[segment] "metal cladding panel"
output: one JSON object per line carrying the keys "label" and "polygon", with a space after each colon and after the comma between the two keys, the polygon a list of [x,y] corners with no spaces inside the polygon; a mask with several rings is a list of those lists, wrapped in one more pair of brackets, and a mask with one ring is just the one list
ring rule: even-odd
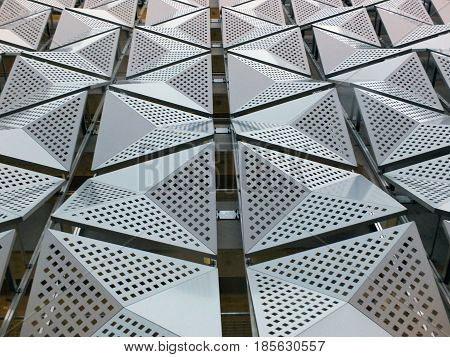
{"label": "metal cladding panel", "polygon": [[177,1],[169,0],[148,0],[148,8],[152,10],[148,11],[145,24],[147,26],[152,26],[160,24],[173,19],[193,13],[200,9],[196,6]]}
{"label": "metal cladding panel", "polygon": [[[197,328],[220,334],[220,316],[217,269],[207,266],[95,240],[71,234],[49,230],[43,243],[21,334],[25,336],[170,336],[177,335],[169,329],[174,325],[181,326],[188,324],[200,327],[192,328],[192,334]],[[161,301],[165,301],[173,313],[186,309],[186,301],[192,308],[192,313],[171,315],[169,321],[164,318],[168,316],[167,309],[161,307]],[[184,329],[178,335],[190,335],[188,330]]]}
{"label": "metal cladding panel", "polygon": [[4,0],[0,7],[0,26],[21,19],[25,18],[32,15],[50,10],[47,6],[44,6],[30,1],[24,0]]}
{"label": "metal cladding panel", "polygon": [[346,7],[337,4],[330,1],[320,1],[320,2],[313,0],[292,0],[291,4],[293,11],[295,20],[297,25],[303,26],[310,25],[316,22],[322,21],[328,18],[345,13],[351,11],[355,9],[355,7]]}
{"label": "metal cladding panel", "polygon": [[450,221],[443,221],[444,231],[449,238],[450,240]]}
{"label": "metal cladding panel", "polygon": [[424,6],[423,2],[419,0],[391,0],[378,4],[377,3],[377,8],[380,8],[403,16],[432,25],[433,25],[433,21],[431,20],[430,16]]}
{"label": "metal cladding panel", "polygon": [[371,7],[376,4],[379,3],[381,3],[388,0],[350,0],[352,6],[357,7],[361,6],[366,7]]}
{"label": "metal cladding panel", "polygon": [[87,91],[82,93],[66,97],[20,112],[0,118],[0,154],[16,159],[26,161],[64,171],[69,171],[72,163],[87,96]]}
{"label": "metal cladding panel", "polygon": [[356,97],[365,126],[368,133],[374,155],[378,165],[382,166],[450,146],[450,117],[430,110],[380,95],[361,90],[355,89]]}
{"label": "metal cladding panel", "polygon": [[393,59],[389,59],[382,62],[371,65],[340,75],[333,77],[333,80],[345,82],[387,95],[393,96],[413,103],[417,103],[430,108],[443,111],[443,108],[437,95],[416,53],[412,53],[403,55]]}
{"label": "metal cladding panel", "polygon": [[23,50],[17,47],[12,46],[4,44],[0,44],[0,57],[2,54],[9,53],[14,53],[14,54],[22,52]]}
{"label": "metal cladding panel", "polygon": [[436,53],[432,53],[432,56],[443,78],[446,83],[448,88],[450,89],[450,56],[443,55]]}
{"label": "metal cladding panel", "polygon": [[437,13],[441,19],[444,24],[449,24],[450,22],[450,2],[447,0],[431,0],[432,5],[433,5],[436,10]]}
{"label": "metal cladding panel", "polygon": [[[2,286],[4,277],[8,267],[10,258],[14,244],[15,238],[15,233],[14,229],[9,231],[3,232],[0,233],[0,289]],[[0,216],[1,218],[1,211]]]}
{"label": "metal cladding panel", "polygon": [[421,41],[415,43],[402,48],[409,50],[428,50],[447,55],[450,55],[450,33],[449,32]]}
{"label": "metal cladding panel", "polygon": [[310,93],[323,87],[329,85],[329,83],[312,80],[307,77],[275,67],[258,62],[239,56],[228,54],[228,70],[229,92],[230,109],[232,114],[252,109],[261,106],[270,104],[275,105],[277,101],[286,100],[291,97]]}
{"label": "metal cladding panel", "polygon": [[356,166],[356,161],[340,103],[335,88],[325,91],[316,93],[253,113],[241,116],[232,120],[233,125],[237,134],[254,139],[334,161]]}
{"label": "metal cladding panel", "polygon": [[234,7],[235,10],[254,17],[280,25],[286,25],[285,17],[281,0],[253,0],[255,1],[250,1],[243,4],[239,4]]}
{"label": "metal cladding panel", "polygon": [[36,2],[61,10],[63,10],[67,8],[73,8],[76,6],[77,0],[35,0]]}
{"label": "metal cladding panel", "polygon": [[399,54],[406,50],[400,49],[388,49],[380,48],[346,37],[313,27],[314,35],[320,55],[322,65],[326,75],[332,75],[337,72],[348,71],[355,67],[362,66],[381,59]]}
{"label": "metal cladding panel", "polygon": [[150,102],[123,94],[112,92],[107,92],[93,162],[94,170],[131,160],[140,158],[159,151],[204,138],[213,136],[214,132],[212,119],[203,117]]}
{"label": "metal cladding panel", "polygon": [[405,208],[360,175],[303,159],[246,144],[239,144],[239,165],[241,198],[242,224],[245,252],[252,253],[339,229],[378,219],[402,212]]}
{"label": "metal cladding panel", "polygon": [[76,8],[72,10],[103,20],[122,26],[133,28],[136,19],[137,1],[139,0],[116,0],[97,7],[93,9],[88,9],[84,8],[82,9]]}
{"label": "metal cladding panel", "polygon": [[217,249],[214,149],[214,144],[207,144],[173,154],[90,179],[55,212],[54,218],[86,226],[120,233],[210,254],[216,254]]}
{"label": "metal cladding panel", "polygon": [[55,177],[49,176],[31,171],[22,169],[7,165],[0,164],[0,224],[6,223],[11,220],[19,218],[24,219],[52,196],[63,184],[64,180]]}
{"label": "metal cladding panel", "polygon": [[437,211],[450,212],[450,155],[446,155],[427,161],[390,172],[384,175],[388,181],[418,201],[428,209],[432,211]]}

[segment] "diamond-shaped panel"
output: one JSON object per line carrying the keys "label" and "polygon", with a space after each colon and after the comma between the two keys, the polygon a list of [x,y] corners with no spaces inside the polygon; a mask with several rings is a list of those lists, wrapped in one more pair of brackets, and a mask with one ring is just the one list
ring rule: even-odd
{"label": "diamond-shaped panel", "polygon": [[74,9],[74,11],[80,12],[89,16],[95,17],[118,25],[133,28],[136,17],[137,1],[139,0],[115,0],[103,5],[96,7],[92,9],[85,8],[81,9]]}

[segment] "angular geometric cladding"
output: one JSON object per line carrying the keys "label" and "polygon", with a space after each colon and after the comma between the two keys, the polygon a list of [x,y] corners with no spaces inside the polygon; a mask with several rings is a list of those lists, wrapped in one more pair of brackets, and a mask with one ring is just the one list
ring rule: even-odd
{"label": "angular geometric cladding", "polygon": [[254,17],[277,24],[282,25],[286,24],[284,13],[282,5],[281,0],[253,0],[245,3],[234,7],[235,10]]}
{"label": "angular geometric cladding", "polygon": [[[70,169],[80,126],[83,115],[87,92],[78,94],[67,97],[21,112],[0,118],[0,139],[0,154],[22,160],[27,161],[65,171]],[[23,144],[18,148],[14,140]]]}
{"label": "angular geometric cladding", "polygon": [[302,26],[311,24],[325,19],[331,17],[350,11],[355,9],[352,7],[343,7],[342,5],[332,4],[326,5],[327,1],[322,1],[320,2],[312,0],[292,0],[291,2],[295,20],[298,25]]}
{"label": "angular geometric cladding", "polygon": [[450,56],[441,55],[437,53],[432,53],[432,56],[438,68],[448,87],[449,89],[450,87]]}
{"label": "angular geometric cladding", "polygon": [[81,9],[73,9],[76,11],[107,21],[126,27],[133,28],[136,17],[137,0],[116,0],[97,7],[93,9],[89,9],[85,8]]}
{"label": "angular geometric cladding", "polygon": [[93,170],[102,168],[132,159],[138,158],[145,155],[205,137],[213,135],[212,120],[189,113],[181,111],[122,94],[111,92],[107,92],[93,162]]}
{"label": "angular geometric cladding", "polygon": [[356,162],[339,100],[335,89],[325,91],[314,94],[250,114],[241,116],[233,120],[237,134],[321,157],[351,165],[356,165]]}
{"label": "angular geometric cladding", "polygon": [[431,20],[430,16],[424,6],[422,1],[418,0],[389,0],[391,1],[384,2],[380,4],[377,4],[377,8],[380,8],[407,17],[432,25],[433,25],[433,21]]}
{"label": "angular geometric cladding", "polygon": [[17,20],[23,18],[42,12],[50,10],[50,8],[46,6],[35,3],[30,1],[20,0],[4,0],[0,8],[0,26]]}
{"label": "angular geometric cladding", "polygon": [[[10,255],[12,251],[15,239],[15,233],[14,229],[9,231],[3,232],[0,233],[0,289],[2,286],[4,277],[9,264]],[[0,217],[0,222],[2,221]],[[0,213],[1,218],[1,212]]]}
{"label": "angular geometric cladding", "polygon": [[147,14],[145,25],[150,26],[157,25],[166,21],[174,19],[185,15],[190,14],[199,10],[199,8],[197,7],[180,2],[171,0],[149,0],[148,4],[148,8],[151,9]]}

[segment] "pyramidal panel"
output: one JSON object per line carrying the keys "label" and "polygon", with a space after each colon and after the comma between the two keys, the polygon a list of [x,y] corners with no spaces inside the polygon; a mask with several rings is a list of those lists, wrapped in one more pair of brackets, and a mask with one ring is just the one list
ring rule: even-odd
{"label": "pyramidal panel", "polygon": [[3,54],[8,53],[12,53],[17,54],[23,51],[23,50],[17,47],[12,46],[4,44],[0,44],[0,56]]}
{"label": "pyramidal panel", "polygon": [[207,50],[196,46],[150,32],[138,29],[134,29],[127,70],[127,76],[132,76],[164,66],[170,65],[180,61],[189,59],[189,58],[205,54]]}
{"label": "pyramidal panel", "polygon": [[157,25],[176,18],[186,15],[191,14],[199,10],[197,6],[192,5],[178,1],[170,0],[148,0],[148,9],[151,9],[147,13],[145,24],[146,26],[150,26]]}
{"label": "pyramidal panel", "polygon": [[0,155],[41,165],[68,172],[71,166],[80,127],[83,116],[87,92],[66,97],[7,116],[0,117]]}
{"label": "pyramidal panel", "polygon": [[280,25],[286,25],[284,13],[282,5],[281,0],[256,0],[236,5],[234,9],[245,14],[267,21]]}
{"label": "pyramidal panel", "polygon": [[32,56],[38,57],[50,61],[68,66],[74,68],[86,70],[94,74],[111,77],[113,71],[120,32],[120,30],[116,29],[87,39],[73,44],[62,47],[50,52],[33,52]]}
{"label": "pyramidal panel", "polygon": [[158,100],[163,102],[177,105],[181,107],[192,109],[198,112],[209,113],[213,113],[212,86],[212,73],[211,56],[208,54],[145,74],[134,77],[123,84],[113,86],[118,89],[132,92]]}
{"label": "pyramidal panel", "polygon": [[63,184],[64,180],[54,177],[22,169],[7,165],[0,164],[0,224],[19,219],[25,219],[36,209],[50,198]]}
{"label": "pyramidal panel", "polygon": [[77,42],[118,28],[118,25],[104,21],[72,11],[64,10],[62,13],[60,18],[50,46],[50,50]]}
{"label": "pyramidal panel", "polygon": [[356,166],[356,161],[340,103],[335,88],[326,91],[317,93],[263,110],[236,118],[232,122],[237,134],[242,136],[283,147],[330,160],[350,165]]}
{"label": "pyramidal panel", "polygon": [[0,26],[33,15],[50,10],[49,7],[40,4],[25,0],[4,0],[0,7]]}
{"label": "pyramidal panel", "polygon": [[444,110],[416,53],[411,53],[368,66],[337,76],[333,77],[333,80],[346,82],[378,92],[382,94],[396,97],[410,102],[417,103],[430,108],[440,110]]}
{"label": "pyramidal panel", "polygon": [[217,251],[214,149],[214,144],[205,144],[107,174],[98,176],[89,180],[56,211],[53,217],[58,220],[115,232],[215,255]]}
{"label": "pyramidal panel", "polygon": [[230,107],[231,113],[236,113],[255,108],[262,105],[272,104],[278,104],[277,102],[294,96],[311,92],[328,85],[329,83],[312,80],[307,77],[259,62],[235,55],[228,54],[227,58],[228,62],[228,71],[229,91]]}
{"label": "pyramidal panel", "polygon": [[300,0],[292,0],[291,4],[294,15],[295,20],[297,25],[303,26],[310,25],[316,22],[324,20],[331,17],[351,11],[355,9],[354,7],[345,7],[341,5],[336,4],[331,1]]}
{"label": "pyramidal panel", "polygon": [[450,88],[450,56],[438,54],[439,53],[432,53],[432,55],[433,59],[437,66],[443,78],[446,83],[448,88]]}
{"label": "pyramidal panel", "polygon": [[308,60],[304,46],[300,28],[292,28],[272,35],[238,46],[231,48],[229,52],[250,58],[256,58],[260,61],[276,66],[299,72],[306,75],[310,75],[310,70]]}
{"label": "pyramidal panel", "polygon": [[111,92],[107,93],[94,156],[92,169],[96,170],[134,159],[173,147],[211,136],[215,133],[211,119],[202,117],[186,112],[174,109],[123,94]]}
{"label": "pyramidal panel", "polygon": [[385,0],[350,0],[352,6],[357,7],[371,7],[376,4],[382,2],[387,1]]}
{"label": "pyramidal panel", "polygon": [[363,42],[374,46],[381,47],[377,34],[376,34],[366,9],[365,8],[345,13],[328,19],[314,24],[314,27],[316,27]]}
{"label": "pyramidal panel", "polygon": [[211,48],[211,41],[210,34],[211,36],[210,21],[210,9],[203,9],[195,12],[154,26],[150,26],[146,22],[146,26],[141,28],[182,41],[207,48]]}
{"label": "pyramidal panel", "polygon": [[424,6],[423,2],[419,0],[391,0],[378,4],[377,3],[377,7],[418,21],[429,24],[429,25],[433,25],[433,21],[431,20],[430,16]]}
{"label": "pyramidal panel", "polygon": [[114,0],[116,1],[109,2],[103,5],[90,9],[86,8],[86,6],[82,9],[77,8],[73,10],[90,16],[91,16],[122,26],[133,28],[136,18],[137,0]]}
{"label": "pyramidal panel", "polygon": [[450,146],[450,117],[445,115],[380,95],[355,89],[356,96],[362,117],[365,124],[376,160],[379,166],[385,165]]}
{"label": "pyramidal panel", "polygon": [[314,36],[319,52],[322,66],[326,75],[332,75],[339,72],[351,70],[352,68],[368,64],[372,62],[380,60],[397,55],[405,51],[402,49],[388,49],[380,48],[330,32],[322,30],[318,28],[313,28]]}
{"label": "pyramidal panel", "polygon": [[445,33],[436,35],[435,37],[431,37],[414,43],[401,48],[408,50],[425,50],[434,51],[446,55],[450,55],[450,31]]}
{"label": "pyramidal panel", "polygon": [[[10,230],[5,232],[0,232],[0,289],[2,286],[4,277],[9,265],[10,256],[12,252],[14,244],[15,238],[15,234],[16,234],[14,230]],[[1,217],[1,211],[0,214]]]}
{"label": "pyramidal panel", "polygon": [[234,10],[233,8],[222,8],[222,28],[223,46],[226,48],[240,44],[273,34],[286,29],[289,27],[277,25],[268,21],[256,18]]}
{"label": "pyramidal panel", "polygon": [[446,213],[450,213],[450,155],[446,155],[437,158],[390,172],[384,175],[388,181],[419,202],[428,209],[432,211],[441,211]]}
{"label": "pyramidal panel", "polygon": [[99,86],[105,84],[106,81],[84,74],[28,58],[17,57],[4,88],[0,96],[0,114],[21,108],[30,106],[40,102],[68,94],[72,92],[88,88],[92,86]]}
{"label": "pyramidal panel", "polygon": [[239,144],[239,170],[240,174],[242,227],[245,252],[251,253],[293,242],[362,223],[369,222],[403,212],[405,208],[366,179],[360,175],[266,149],[246,144]]}
{"label": "pyramidal panel", "polygon": [[37,0],[35,1],[46,5],[56,9],[63,10],[67,8],[73,8],[76,6],[77,0]]}

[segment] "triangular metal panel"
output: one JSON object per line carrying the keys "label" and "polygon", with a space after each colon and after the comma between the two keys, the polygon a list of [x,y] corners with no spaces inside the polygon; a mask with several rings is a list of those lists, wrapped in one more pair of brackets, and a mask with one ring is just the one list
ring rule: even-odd
{"label": "triangular metal panel", "polygon": [[438,110],[443,110],[441,103],[416,53],[412,53],[403,55],[393,59],[389,59],[382,62],[367,66],[341,75],[333,77],[333,80],[346,82],[378,92],[382,94],[396,97],[413,103],[417,103]]}
{"label": "triangular metal panel", "polygon": [[310,25],[316,22],[324,20],[331,17],[351,11],[355,9],[355,7],[347,7],[328,4],[323,1],[319,2],[314,0],[292,0],[291,4],[294,15],[295,20],[297,25],[303,26]]}
{"label": "triangular metal panel", "polygon": [[14,21],[25,18],[32,15],[50,10],[48,7],[37,3],[25,0],[4,0],[0,7],[0,26],[1,26]]}
{"label": "triangular metal panel", "polygon": [[245,3],[253,0],[218,0],[219,4],[219,8],[221,11],[222,7],[234,7],[241,4]]}
{"label": "triangular metal panel", "polygon": [[415,43],[404,47],[401,47],[406,50],[422,50],[433,51],[447,55],[450,55],[450,32],[446,32],[448,33],[443,34],[421,41]]}
{"label": "triangular metal panel", "polygon": [[157,25],[176,18],[186,15],[191,14],[199,10],[199,8],[195,6],[184,3],[179,1],[169,0],[148,0],[148,8],[151,10],[147,12],[147,15],[145,25],[150,26]]}
{"label": "triangular metal panel", "polygon": [[[6,156],[65,171],[69,171],[75,151],[79,130],[83,116],[87,92],[82,93],[63,98],[28,110],[0,118],[0,155]],[[35,141],[37,145],[31,145],[30,140]]]}
{"label": "triangular metal panel", "polygon": [[314,24],[314,26],[341,35],[379,47],[381,47],[377,34],[376,34],[366,9],[362,8],[354,11],[345,13]]}
{"label": "triangular metal panel", "polygon": [[214,131],[212,120],[189,113],[181,111],[118,93],[108,92],[106,96],[93,162],[93,170],[95,170],[140,157],[169,148],[213,135]]}
{"label": "triangular metal panel", "polygon": [[[13,229],[5,232],[0,232],[0,289],[2,286],[4,277],[10,262],[10,257],[13,249],[15,238],[16,233]],[[0,216],[1,218],[1,211]]]}
{"label": "triangular metal panel", "polygon": [[443,55],[436,53],[432,53],[432,57],[438,68],[447,85],[447,86],[450,90],[450,56]]}
{"label": "triangular metal panel", "polygon": [[220,306],[220,299],[218,279],[218,272],[216,268],[209,268],[211,271],[198,277],[189,280],[139,302],[127,307],[127,309],[180,336],[191,337],[218,337],[222,335],[221,327]]}
{"label": "triangular metal panel", "polygon": [[0,223],[4,223],[18,216],[23,219],[27,217],[42,204],[48,200],[63,184],[64,180],[55,177],[49,176],[31,171],[22,169],[7,165],[0,164],[0,210],[4,211],[7,217],[2,219]]}
{"label": "triangular metal panel", "polygon": [[364,7],[371,7],[376,4],[381,2],[388,1],[386,0],[350,0],[352,6],[357,7],[363,6]]}
{"label": "triangular metal panel", "polygon": [[384,175],[388,181],[418,201],[428,209],[432,211],[442,211],[448,213],[450,212],[450,155],[446,155],[441,157],[410,166],[387,173]]}
{"label": "triangular metal panel", "polygon": [[0,43],[0,57],[1,59],[1,55],[6,53],[17,54],[21,53],[23,50],[17,47],[12,46]]}
{"label": "triangular metal panel", "polygon": [[245,14],[267,21],[280,25],[286,25],[285,17],[281,0],[253,0],[255,1],[250,1],[243,4],[239,4],[234,7],[234,9]]}
{"label": "triangular metal panel", "polygon": [[352,226],[403,212],[405,208],[362,176],[322,164],[246,144],[239,144],[239,169],[240,175],[242,228],[246,253],[251,253]]}
{"label": "triangular metal panel", "polygon": [[400,15],[411,18],[418,21],[429,24],[429,25],[433,25],[431,18],[424,6],[423,2],[419,0],[391,0],[377,5],[377,7]]}
{"label": "triangular metal panel", "polygon": [[209,0],[175,0],[190,5],[198,7],[210,7],[210,3]]}
{"label": "triangular metal panel", "polygon": [[290,149],[335,161],[355,166],[356,161],[340,103],[335,89],[314,94],[250,114],[241,116],[233,120],[233,125],[237,134]]}
{"label": "triangular metal panel", "polygon": [[63,10],[67,8],[73,8],[76,6],[77,0],[33,0],[35,1],[42,4],[61,10]]}
{"label": "triangular metal panel", "polygon": [[87,8],[80,9],[76,8],[72,10],[100,19],[111,22],[118,25],[123,26],[130,28],[134,27],[135,20],[136,18],[137,0],[116,0],[97,7],[93,9],[85,9]]}
{"label": "triangular metal panel", "polygon": [[308,60],[304,46],[300,28],[293,28],[285,31],[256,40],[230,49],[228,53],[233,53],[250,58],[256,58],[260,61],[273,65],[305,74],[310,76],[310,70]]}
{"label": "triangular metal panel", "polygon": [[227,58],[228,62],[228,75],[229,87],[230,109],[233,114],[254,108],[263,105],[265,105],[286,99],[290,97],[317,90],[321,87],[327,86],[329,83],[311,80],[307,77],[239,56],[228,54]]}
{"label": "triangular metal panel", "polygon": [[207,50],[173,39],[153,33],[141,30],[138,27],[133,33],[133,38],[130,51],[127,70],[127,76],[133,76],[148,71],[157,69],[163,66],[171,65],[177,62],[207,53]]}
{"label": "triangular metal panel", "polygon": [[84,74],[28,58],[17,57],[4,88],[0,96],[0,114],[37,104],[37,103],[65,95],[78,90],[86,89],[92,86],[99,86],[107,83],[106,81]]}
{"label": "triangular metal panel", "polygon": [[440,296],[433,273],[416,227],[413,222],[402,226],[391,228],[382,232],[391,231],[407,227],[397,242],[386,257],[378,264],[377,268],[353,297],[351,301],[352,305],[394,336],[450,336],[450,325],[447,317],[447,313]]}
{"label": "triangular metal panel", "polygon": [[450,24],[450,2],[447,0],[431,0],[431,2],[437,13],[440,18],[444,24]]}

